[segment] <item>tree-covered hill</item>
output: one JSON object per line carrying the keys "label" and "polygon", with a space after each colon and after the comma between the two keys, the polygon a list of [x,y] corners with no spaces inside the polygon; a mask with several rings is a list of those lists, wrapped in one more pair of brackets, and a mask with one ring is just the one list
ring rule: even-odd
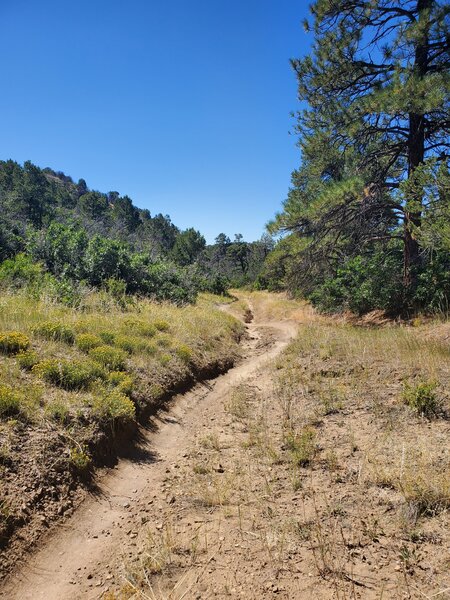
{"label": "tree-covered hill", "polygon": [[154,216],[147,210],[137,208],[129,197],[114,191],[105,193],[89,189],[83,178],[75,183],[69,175],[48,168],[42,169],[28,161],[23,166],[12,160],[0,161],[0,262],[0,284],[11,286],[51,287],[57,298],[69,303],[76,303],[82,286],[105,287],[117,294],[136,294],[180,302],[191,302],[200,290],[224,293],[228,287],[254,283],[270,248],[271,239],[264,239],[260,242],[246,243],[238,233],[233,243],[224,233],[219,235],[214,245],[208,247],[202,234],[192,227],[182,231],[172,223],[170,217],[159,213]]}

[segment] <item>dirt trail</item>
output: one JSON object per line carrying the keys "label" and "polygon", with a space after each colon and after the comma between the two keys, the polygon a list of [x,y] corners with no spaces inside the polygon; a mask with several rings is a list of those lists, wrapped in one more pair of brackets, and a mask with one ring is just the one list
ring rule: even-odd
{"label": "dirt trail", "polygon": [[159,415],[147,430],[142,430],[139,448],[100,481],[98,492],[87,499],[66,523],[52,532],[42,545],[15,574],[8,579],[0,591],[0,598],[60,600],[99,598],[113,582],[117,585],[117,573],[127,554],[131,557],[136,548],[134,540],[145,522],[154,522],[158,517],[156,507],[158,503],[172,502],[164,493],[164,482],[166,475],[186,454],[194,436],[201,431],[206,433],[217,417],[222,400],[232,386],[250,379],[262,365],[280,353],[296,333],[297,327],[293,321],[259,322],[257,313],[253,322],[247,325],[249,336],[245,349],[245,357],[241,363],[226,374],[212,381],[197,386],[189,393],[175,397],[170,410]]}

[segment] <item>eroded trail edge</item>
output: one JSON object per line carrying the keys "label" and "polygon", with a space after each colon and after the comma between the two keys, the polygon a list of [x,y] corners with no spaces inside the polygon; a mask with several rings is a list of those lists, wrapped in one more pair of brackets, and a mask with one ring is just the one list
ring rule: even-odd
{"label": "eroded trail edge", "polygon": [[248,324],[249,339],[246,343],[246,356],[239,365],[212,381],[199,384],[190,392],[174,397],[169,410],[155,418],[151,428],[141,431],[141,442],[138,449],[129,458],[121,460],[117,466],[101,480],[97,493],[89,497],[63,526],[58,527],[43,544],[16,573],[9,577],[0,591],[0,597],[11,599],[53,599],[98,598],[112,586],[118,586],[125,558],[139,551],[136,541],[146,523],[158,520],[158,504],[177,501],[165,495],[164,482],[166,476],[186,455],[194,437],[201,431],[208,433],[208,427],[215,421],[217,409],[231,387],[248,380],[267,362],[276,357],[295,335],[297,327],[294,322],[284,321],[255,322]]}

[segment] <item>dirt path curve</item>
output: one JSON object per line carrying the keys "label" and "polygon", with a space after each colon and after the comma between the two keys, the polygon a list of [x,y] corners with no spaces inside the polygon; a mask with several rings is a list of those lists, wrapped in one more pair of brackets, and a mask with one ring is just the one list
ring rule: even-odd
{"label": "dirt path curve", "polygon": [[155,431],[142,430],[142,441],[139,452],[127,459],[121,460],[117,467],[99,481],[99,493],[88,498],[65,524],[57,528],[42,545],[15,574],[8,579],[0,590],[0,598],[24,600],[28,599],[62,600],[99,598],[108,582],[113,580],[123,559],[125,549],[133,550],[133,539],[140,524],[154,518],[151,504],[167,501],[160,489],[168,470],[185,453],[194,434],[207,429],[214,420],[214,407],[218,406],[230,387],[248,379],[266,362],[280,353],[297,332],[296,323],[288,321],[258,323],[257,314],[255,320],[247,326],[250,339],[246,342],[245,357],[240,364],[215,380],[198,385],[188,393],[175,397],[168,412],[160,414],[154,421]]}

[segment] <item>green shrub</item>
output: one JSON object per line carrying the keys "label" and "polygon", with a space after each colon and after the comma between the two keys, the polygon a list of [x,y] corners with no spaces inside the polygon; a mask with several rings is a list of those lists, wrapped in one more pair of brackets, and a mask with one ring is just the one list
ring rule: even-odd
{"label": "green shrub", "polygon": [[172,358],[172,356],[171,355],[167,353],[162,353],[158,358],[159,361],[162,366],[167,366],[170,362]]}
{"label": "green shrub", "polygon": [[0,334],[0,353],[12,355],[27,350],[30,344],[29,338],[20,332],[13,331],[11,332],[7,332]]}
{"label": "green shrub", "polygon": [[112,332],[108,331],[104,331],[99,333],[99,337],[102,339],[105,344],[114,344],[115,342],[116,334]]}
{"label": "green shrub", "polygon": [[132,318],[125,318],[124,323],[129,330],[138,335],[148,337],[152,337],[156,334],[157,328],[153,325],[144,321],[138,319]]}
{"label": "green shrub", "polygon": [[109,370],[118,371],[124,370],[127,357],[127,354],[122,350],[103,345],[92,349],[89,352],[90,357],[102,365]]}
{"label": "green shrub", "polygon": [[70,449],[69,454],[69,463],[76,471],[80,473],[84,473],[89,470],[92,461],[91,458],[87,452],[87,449],[83,447],[75,447]]}
{"label": "green shrub", "polygon": [[167,321],[163,320],[158,320],[153,322],[153,326],[159,331],[168,331],[170,327],[169,323]]}
{"label": "green shrub", "polygon": [[56,321],[47,321],[35,327],[33,331],[36,335],[45,339],[50,340],[60,341],[69,344],[73,344],[75,339],[75,335],[72,329],[61,323]]}
{"label": "green shrub", "polygon": [[132,401],[123,393],[116,389],[111,391],[100,394],[94,397],[93,406],[93,413],[101,420],[105,420],[109,421],[118,419],[127,421],[135,419],[135,407]]}
{"label": "green shrub", "polygon": [[176,354],[183,362],[188,363],[191,361],[192,357],[192,349],[188,346],[184,344],[179,344],[176,348],[175,350]]}
{"label": "green shrub", "polygon": [[127,372],[121,371],[112,371],[108,376],[108,380],[111,384],[115,386],[117,390],[128,396],[131,394],[133,387],[134,381],[132,377]]}
{"label": "green shrub", "polygon": [[157,345],[163,347],[170,347],[172,343],[172,340],[170,336],[166,334],[161,334],[156,340]]}
{"label": "green shrub", "polygon": [[87,353],[90,350],[99,346],[104,343],[100,337],[93,334],[84,333],[78,335],[75,340],[76,346],[82,351]]}
{"label": "green shrub", "polygon": [[16,357],[19,365],[22,369],[31,370],[35,364],[39,363],[39,357],[37,353],[31,350],[27,350],[19,353]]}
{"label": "green shrub", "polygon": [[440,409],[440,403],[435,392],[437,386],[437,382],[420,382],[420,383],[413,385],[406,383],[404,389],[402,396],[404,403],[418,413],[429,418],[438,414]]}
{"label": "green shrub", "polygon": [[47,382],[67,390],[75,390],[88,389],[93,382],[97,379],[104,378],[105,374],[100,365],[89,361],[72,361],[52,359],[48,359],[40,362],[33,366],[32,372]]}
{"label": "green shrub", "polygon": [[13,390],[10,386],[0,384],[0,417],[9,416],[20,413],[21,396],[15,392]]}
{"label": "green shrub", "polygon": [[114,345],[130,354],[136,351],[137,345],[134,339],[128,336],[120,335],[121,336],[116,336],[115,340]]}

